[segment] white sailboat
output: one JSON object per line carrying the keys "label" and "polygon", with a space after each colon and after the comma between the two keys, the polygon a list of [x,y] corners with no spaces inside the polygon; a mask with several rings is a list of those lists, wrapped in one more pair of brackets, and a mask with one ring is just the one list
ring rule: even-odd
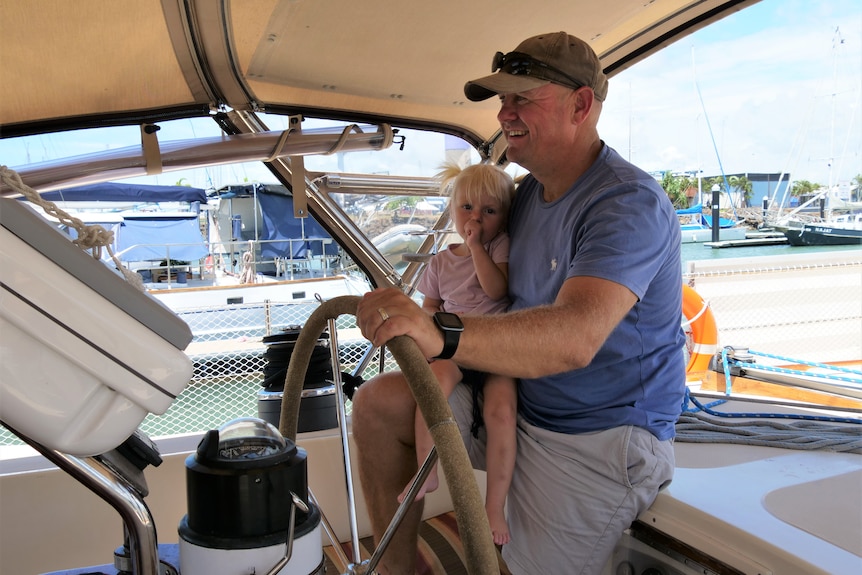
{"label": "white sailboat", "polygon": [[[862,245],[862,203],[853,200],[851,194],[851,184],[847,181],[836,183],[833,179],[836,162],[835,145],[836,124],[834,119],[838,87],[833,87],[830,95],[831,117],[829,154],[827,159],[829,180],[826,185],[806,201],[786,214],[782,213],[788,195],[792,189],[792,182],[785,191],[785,196],[780,203],[771,202],[774,211],[768,224],[784,233],[789,243],[795,246],[852,245]],[[839,51],[843,50],[845,43],[839,27],[835,27],[832,44],[834,85],[837,86]],[[856,129],[854,120],[845,128],[849,131]],[[854,116],[858,111],[858,106],[854,106]]]}

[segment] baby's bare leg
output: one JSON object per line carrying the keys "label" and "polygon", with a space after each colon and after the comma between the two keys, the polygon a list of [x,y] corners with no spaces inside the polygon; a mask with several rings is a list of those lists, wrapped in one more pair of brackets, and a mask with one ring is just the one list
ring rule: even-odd
{"label": "baby's bare leg", "polygon": [[[455,387],[461,380],[461,371],[454,362],[447,360],[436,360],[431,363],[430,367],[440,385],[445,397],[449,397]],[[415,414],[415,442],[418,466],[421,467],[434,445],[433,440],[421,413],[417,407]],[[439,479],[436,464],[429,474],[424,483],[417,493],[416,500],[422,499],[426,493],[434,492],[439,486]],[[405,498],[410,486],[409,483],[398,497],[399,502]]]}
{"label": "baby's bare leg", "polygon": [[517,394],[515,381],[511,378],[490,374],[486,378],[483,390],[484,401],[483,408],[483,417],[487,431],[487,452],[486,456],[487,478],[486,509],[495,544],[502,545],[508,543],[510,539],[508,526],[505,516],[505,503],[512,477],[514,467],[517,443],[516,436],[516,424]]}

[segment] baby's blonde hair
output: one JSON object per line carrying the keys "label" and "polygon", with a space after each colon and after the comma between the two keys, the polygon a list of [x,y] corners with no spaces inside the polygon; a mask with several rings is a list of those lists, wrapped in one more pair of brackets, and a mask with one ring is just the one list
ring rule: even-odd
{"label": "baby's blonde hair", "polygon": [[486,195],[500,201],[502,213],[507,217],[515,191],[515,185],[511,176],[498,166],[492,164],[482,163],[468,166],[462,169],[458,164],[444,164],[437,176],[441,181],[441,190],[452,198],[456,189],[463,188],[466,200],[472,204],[476,202],[480,196]]}

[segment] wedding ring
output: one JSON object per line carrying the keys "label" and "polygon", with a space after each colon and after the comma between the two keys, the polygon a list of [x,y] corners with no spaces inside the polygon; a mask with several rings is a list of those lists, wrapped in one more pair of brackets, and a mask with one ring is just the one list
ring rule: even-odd
{"label": "wedding ring", "polygon": [[390,317],[384,308],[383,309],[382,307],[377,309],[378,312],[383,322],[387,321]]}

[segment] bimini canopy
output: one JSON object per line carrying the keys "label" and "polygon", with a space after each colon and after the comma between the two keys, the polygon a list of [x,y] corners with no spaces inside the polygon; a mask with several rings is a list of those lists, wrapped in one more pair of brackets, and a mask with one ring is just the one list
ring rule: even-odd
{"label": "bimini canopy", "polygon": [[464,101],[464,81],[489,73],[494,51],[511,51],[525,36],[563,30],[590,41],[610,75],[687,34],[751,3],[755,0],[495,0],[400,2],[389,0],[97,0],[28,0],[0,2],[0,133],[3,137],[92,126],[150,123],[165,119],[209,114],[216,110],[261,111],[371,122],[383,121],[406,127],[434,127],[476,143],[490,139],[498,129],[494,101],[479,103]]}

